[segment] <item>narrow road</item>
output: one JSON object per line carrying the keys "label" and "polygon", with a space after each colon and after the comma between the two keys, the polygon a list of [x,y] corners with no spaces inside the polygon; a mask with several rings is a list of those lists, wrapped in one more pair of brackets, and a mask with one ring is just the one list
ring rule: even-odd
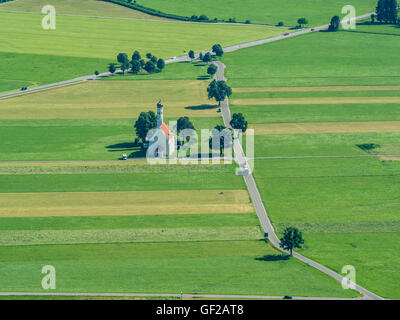
{"label": "narrow road", "polygon": [[[268,238],[271,244],[272,244],[281,251],[288,253],[288,252],[280,248],[280,241],[276,234],[263,203],[251,170],[249,174],[243,176],[251,199],[261,225],[265,233],[268,233]],[[303,262],[330,276],[342,284],[344,278],[339,274],[324,266],[310,259],[303,256],[296,252],[293,252],[293,256]],[[235,159],[241,168],[245,166],[249,167],[248,163],[239,140],[234,138],[234,145]],[[231,116],[228,97],[221,104],[221,114],[226,127],[231,128],[230,124]],[[383,300],[383,298],[356,284],[356,290],[362,293],[366,299],[375,300]],[[215,78],[218,80],[222,80],[226,81],[225,74],[225,70],[226,66],[222,62],[216,61],[214,63],[218,68]]]}
{"label": "narrow road", "polygon": [[[225,52],[231,52],[242,49],[282,40],[315,32],[328,29],[329,24],[318,26],[319,27],[301,29],[301,30],[293,32],[289,32],[287,35],[283,34],[258,40],[251,41],[226,47],[224,49]],[[97,76],[93,75],[89,75],[45,85],[29,88],[24,91],[19,90],[0,94],[0,100],[3,99],[14,97],[26,94],[42,91],[65,86],[79,83],[95,79],[102,76],[109,76],[110,74],[108,71]],[[187,55],[183,55],[185,56],[174,57],[166,59],[165,62],[167,64],[181,62],[192,61]],[[356,17],[356,20],[362,20],[368,18],[373,13],[369,13]],[[204,54],[212,50],[205,50],[201,52]],[[199,52],[196,56],[198,57]]]}

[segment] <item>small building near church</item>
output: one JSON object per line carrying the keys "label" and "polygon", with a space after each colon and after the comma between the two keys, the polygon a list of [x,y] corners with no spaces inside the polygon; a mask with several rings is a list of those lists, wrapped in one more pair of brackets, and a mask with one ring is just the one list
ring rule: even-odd
{"label": "small building near church", "polygon": [[155,156],[160,157],[167,157],[171,155],[175,152],[176,146],[176,138],[173,132],[166,123],[164,123],[163,115],[163,111],[164,107],[160,99],[157,105],[157,129],[159,129],[150,141],[150,148],[155,150]]}

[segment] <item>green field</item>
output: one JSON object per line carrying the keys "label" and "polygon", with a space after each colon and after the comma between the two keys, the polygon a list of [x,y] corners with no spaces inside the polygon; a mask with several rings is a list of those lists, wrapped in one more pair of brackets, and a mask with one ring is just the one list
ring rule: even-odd
{"label": "green field", "polygon": [[399,67],[396,53],[400,47],[398,40],[400,29],[391,25],[376,26],[359,24],[355,31],[342,31],[331,33],[319,32],[238,51],[224,55],[223,61],[227,66],[226,75],[233,87],[259,87],[282,86],[288,87],[305,86],[327,86],[396,85],[400,84]]}
{"label": "green field", "polygon": [[[341,0],[330,0],[326,1],[316,0],[310,0],[299,2],[291,0],[282,1],[274,0],[262,1],[264,0],[246,0],[245,6],[241,0],[219,0],[217,5],[215,1],[207,0],[196,0],[190,1],[190,7],[186,0],[137,0],[137,3],[163,12],[188,16],[206,14],[211,20],[215,17],[221,20],[227,20],[234,17],[239,22],[244,22],[249,19],[252,23],[275,24],[282,20],[286,25],[293,26],[297,24],[297,19],[301,17],[308,18],[310,25],[316,26],[328,23],[331,17],[340,14],[343,6],[348,5],[348,2]],[[376,1],[369,0],[365,1],[357,0],[351,3],[356,9],[358,15],[374,11],[376,5]]]}
{"label": "green field", "polygon": [[[217,42],[225,46],[279,34],[283,30],[276,28],[246,26],[185,24],[176,22],[165,22],[81,17],[73,16],[57,16],[56,30],[43,30],[41,24],[42,16],[35,14],[14,13],[0,12],[0,27],[4,35],[8,35],[0,44],[0,57],[6,61],[1,68],[0,91],[6,91],[19,88],[23,85],[30,86],[44,84],[94,73],[96,69],[104,72],[109,62],[115,61],[117,54],[124,51],[130,56],[134,50],[140,50],[143,54],[150,52],[160,58],[166,58],[184,54],[184,50],[192,49],[197,51],[207,49]],[[25,61],[30,60],[30,67],[26,68]],[[7,82],[8,78],[17,82],[13,84]]]}
{"label": "green field", "polygon": [[[259,294],[283,295],[287,293],[300,296],[308,295],[319,296],[352,296],[351,292],[345,291],[330,278],[295,260],[280,260],[278,252],[260,241],[207,241],[201,242],[144,243],[136,244],[100,244],[24,246],[16,247],[3,247],[1,260],[2,266],[2,291],[41,291],[41,269],[44,264],[53,264],[57,270],[57,291],[72,292],[82,291],[99,292],[144,292],[175,293]],[[93,277],[94,273],[102,277]],[[286,277],[281,277],[283,272]]]}
{"label": "green field", "polygon": [[[287,225],[299,227],[304,233],[306,244],[301,253],[327,266],[340,273],[342,266],[349,264],[355,266],[357,274],[357,283],[380,295],[389,298],[400,298],[397,284],[400,280],[396,271],[398,262],[396,252],[400,229],[400,223],[398,213],[400,209],[398,200],[400,169],[399,162],[382,162],[376,159],[297,159],[293,160],[256,160],[255,176],[272,221],[279,232]],[[384,244],[393,243],[393,247]]]}
{"label": "green field", "polygon": [[150,16],[141,12],[133,10],[128,10],[121,6],[101,1],[102,0],[34,0],[36,1],[28,0],[18,0],[0,4],[0,11],[5,10],[13,11],[32,12],[39,13],[45,5],[54,5],[57,14],[83,15],[90,16],[110,17],[115,18],[145,19],[160,20],[164,20],[154,16]]}

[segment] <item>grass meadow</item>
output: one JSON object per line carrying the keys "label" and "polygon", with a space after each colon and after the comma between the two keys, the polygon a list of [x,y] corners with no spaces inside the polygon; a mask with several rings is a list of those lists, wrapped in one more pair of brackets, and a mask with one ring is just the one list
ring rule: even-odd
{"label": "grass meadow", "polygon": [[[349,264],[355,266],[357,274],[357,283],[387,298],[400,298],[397,284],[400,280],[396,272],[398,261],[396,254],[398,239],[400,230],[398,193],[400,167],[398,162],[383,162],[378,159],[293,159],[289,160],[256,160],[256,180],[270,216],[278,231],[282,231],[285,226],[296,226],[304,232],[305,246],[300,252],[339,272],[343,266]],[[384,245],[390,243],[394,245]]]}
{"label": "grass meadow", "polygon": [[378,25],[358,24],[355,31],[319,32],[251,48],[241,50],[224,55],[223,61],[227,66],[226,76],[233,87],[272,87],[321,86],[361,86],[400,85],[400,80],[396,52],[400,45],[397,40],[400,35],[400,29],[395,26],[387,25]]}
{"label": "grass meadow", "polygon": [[[267,37],[281,33],[281,29],[277,28],[246,26],[185,24],[177,22],[165,22],[118,19],[95,18],[71,16],[57,16],[56,30],[43,30],[41,24],[42,16],[37,14],[14,13],[0,12],[0,27],[5,35],[9,35],[0,44],[0,57],[6,60],[1,69],[0,91],[7,91],[20,88],[24,85],[29,86],[44,84],[94,73],[96,69],[104,72],[109,62],[115,61],[118,53],[125,52],[130,56],[134,50],[139,50],[143,55],[150,52],[160,58],[166,58],[184,54],[184,50],[193,50],[198,51],[210,48],[214,43],[220,43],[224,46]],[[86,6],[106,5],[100,1],[91,1]],[[31,63],[30,68],[26,68],[24,63],[28,59]],[[15,83],[7,83],[8,79],[12,79]],[[126,12],[131,10],[123,8]]]}
{"label": "grass meadow", "polygon": [[[249,19],[252,23],[275,24],[282,20],[286,25],[293,26],[297,24],[297,19],[303,16],[307,18],[312,26],[327,24],[332,16],[340,14],[343,6],[348,4],[346,1],[340,0],[319,1],[315,0],[308,0],[300,3],[288,0],[283,2],[276,0],[263,1],[261,0],[247,0],[244,7],[243,2],[239,0],[220,0],[217,7],[216,2],[209,0],[195,0],[190,2],[190,7],[185,0],[138,0],[137,3],[155,9],[168,13],[178,14],[191,17],[194,13],[198,16],[205,14],[211,19],[215,18],[227,20],[234,17],[239,22],[244,22]],[[365,1],[357,0],[351,3],[356,9],[358,15],[375,11],[376,2],[369,0]]]}
{"label": "grass meadow", "polygon": [[140,19],[165,20],[155,16],[151,16],[135,10],[128,10],[124,7],[110,3],[104,2],[100,0],[38,0],[33,1],[29,0],[19,0],[5,3],[0,5],[0,11],[4,10],[39,13],[45,5],[53,5],[56,9],[57,14],[81,15],[92,16],[117,18]]}

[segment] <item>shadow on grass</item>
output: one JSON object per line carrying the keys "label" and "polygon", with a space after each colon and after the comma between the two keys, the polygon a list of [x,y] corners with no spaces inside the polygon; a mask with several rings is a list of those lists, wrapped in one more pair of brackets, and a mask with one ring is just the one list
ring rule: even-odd
{"label": "shadow on grass", "polygon": [[216,109],[219,107],[216,105],[200,105],[198,106],[189,106],[185,107],[185,109],[192,110],[207,110]]}
{"label": "shadow on grass", "polygon": [[208,75],[204,75],[203,76],[199,76],[198,75],[197,80],[208,80],[212,78]]}
{"label": "shadow on grass", "polygon": [[255,258],[255,260],[260,261],[281,261],[288,260],[290,259],[290,255],[284,254],[278,254],[276,255],[266,255],[262,257]]}

